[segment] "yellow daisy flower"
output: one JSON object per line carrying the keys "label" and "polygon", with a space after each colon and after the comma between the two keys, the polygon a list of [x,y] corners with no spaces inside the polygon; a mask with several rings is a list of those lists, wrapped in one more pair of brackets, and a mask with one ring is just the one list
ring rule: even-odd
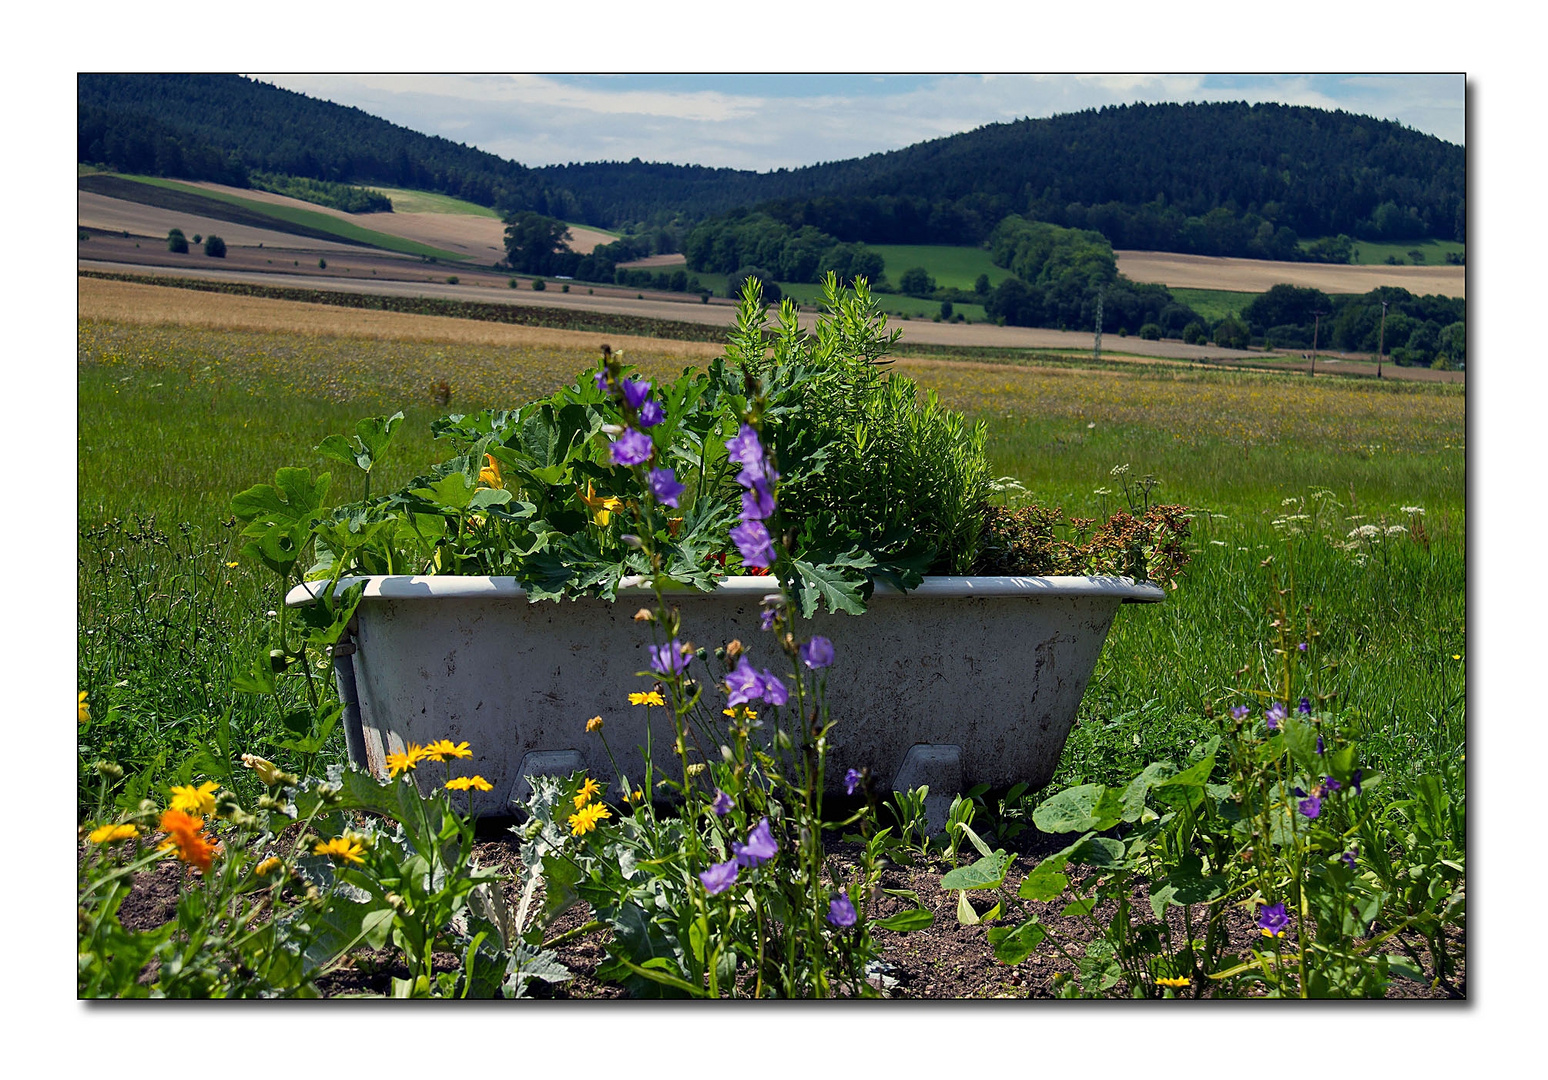
{"label": "yellow daisy flower", "polygon": [[277,857],[271,856],[261,861],[255,868],[255,874],[259,877],[268,877],[282,866],[282,861]]}
{"label": "yellow daisy flower", "polygon": [[424,757],[436,761],[444,761],[448,758],[471,758],[473,755],[466,740],[460,744],[454,744],[445,738],[431,743],[424,747],[422,752]]}
{"label": "yellow daisy flower", "polygon": [[208,816],[213,813],[215,806],[214,793],[220,788],[217,783],[209,781],[196,788],[191,786],[173,786],[171,790],[172,796],[171,808],[201,817]]}
{"label": "yellow daisy flower", "polygon": [[416,767],[418,761],[423,759],[426,755],[425,748],[414,744],[410,743],[404,752],[387,753],[386,758],[390,778],[396,778],[400,773],[412,770]]}
{"label": "yellow daisy flower", "polygon": [[138,828],[132,824],[107,824],[99,827],[90,832],[88,836],[89,841],[96,844],[108,844],[136,838],[139,834]]}
{"label": "yellow daisy flower", "polygon": [[87,723],[90,719],[90,711],[88,701],[88,691],[80,691],[78,697],[78,724],[82,724]]}
{"label": "yellow daisy flower", "polygon": [[1186,977],[1179,977],[1175,978],[1157,978],[1155,981],[1157,986],[1161,987],[1178,988],[1183,988],[1191,985],[1191,980]]}
{"label": "yellow daisy flower", "polygon": [[465,791],[471,789],[486,792],[492,790],[492,785],[480,776],[475,775],[471,777],[460,777],[447,781],[445,787],[449,790]]}
{"label": "yellow daisy flower", "polygon": [[660,706],[665,707],[665,700],[660,692],[653,690],[649,692],[638,692],[630,693],[628,697],[629,703],[633,705]]}
{"label": "yellow daisy flower", "polygon": [[567,819],[572,828],[572,835],[579,836],[595,828],[600,820],[607,819],[612,816],[604,804],[598,803],[593,803],[580,808]]}
{"label": "yellow daisy flower", "polygon": [[739,718],[750,720],[756,719],[758,715],[757,711],[745,705],[740,705],[735,707],[729,707],[723,710],[723,715],[735,719]]}
{"label": "yellow daisy flower", "polygon": [[350,863],[361,864],[365,861],[363,857],[364,848],[359,838],[346,835],[331,840],[320,842],[314,848],[314,854],[333,857]]}

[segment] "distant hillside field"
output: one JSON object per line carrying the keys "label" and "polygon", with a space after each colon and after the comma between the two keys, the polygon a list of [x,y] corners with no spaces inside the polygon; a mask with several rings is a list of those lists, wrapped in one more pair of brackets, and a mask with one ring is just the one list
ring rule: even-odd
{"label": "distant hillside field", "polygon": [[159,178],[100,173],[78,176],[78,189],[117,198],[299,236],[457,261],[468,256],[356,225],[348,215],[319,208],[304,208],[285,204],[299,202],[266,193],[240,196],[223,191]]}
{"label": "distant hillside field", "polygon": [[1164,284],[1169,287],[1259,293],[1279,283],[1319,289],[1326,293],[1365,293],[1382,286],[1399,286],[1416,295],[1436,295],[1465,298],[1465,266],[1370,266],[1285,262],[1232,258],[1216,258],[1160,252],[1116,251],[1119,272],[1137,282]]}
{"label": "distant hillside field", "polygon": [[935,280],[937,287],[971,290],[980,274],[987,274],[992,288],[1011,275],[1009,270],[993,265],[988,250],[977,247],[938,245],[867,245],[884,257],[887,279],[896,285],[904,272],[915,267],[923,267]]}

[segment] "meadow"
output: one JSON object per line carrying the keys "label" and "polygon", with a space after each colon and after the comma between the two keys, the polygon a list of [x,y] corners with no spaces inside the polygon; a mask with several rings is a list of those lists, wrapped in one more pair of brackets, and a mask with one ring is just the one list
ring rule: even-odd
{"label": "meadow", "polygon": [[[1165,605],[1124,609],[1113,628],[1054,784],[1117,780],[1206,736],[1205,711],[1237,700],[1273,666],[1268,610],[1283,571],[1294,569],[1298,601],[1309,605],[1324,692],[1359,723],[1369,758],[1397,792],[1428,772],[1461,798],[1465,723],[1465,393],[1460,387],[1164,368],[1092,372],[958,362],[945,356],[910,356],[900,370],[986,425],[996,474],[1013,477],[1040,501],[1088,518],[1124,505],[1115,465],[1162,478],[1151,500],[1194,506],[1193,562]],[[428,424],[441,413],[517,404],[569,382],[596,361],[585,335],[502,327],[500,342],[457,338],[400,315],[406,329],[396,338],[81,321],[78,330],[79,688],[90,696],[92,718],[79,735],[82,799],[95,790],[89,763],[107,757],[139,777],[131,792],[218,773],[221,754],[251,752],[283,759],[285,734],[259,699],[231,690],[231,679],[266,649],[278,596],[239,558],[229,496],[297,463],[322,467],[313,447],[363,415],[406,412],[400,438],[375,479],[376,491],[400,484],[437,459]],[[613,340],[647,375],[665,378],[702,359],[702,344]],[[443,378],[456,390],[448,410],[432,403],[428,387]],[[1352,542],[1349,534],[1363,524],[1382,527],[1381,541]],[[359,497],[351,481],[335,480],[330,502]],[[324,757],[343,756],[338,734]]]}
{"label": "meadow", "polygon": [[[1381,242],[1356,239],[1351,262],[1356,265],[1385,265],[1389,257],[1395,259],[1397,265],[1419,265],[1432,266],[1445,265],[1448,255],[1465,256],[1467,246],[1462,242],[1427,239],[1416,241]],[[1422,252],[1423,260],[1417,263],[1412,259],[1409,253],[1415,250]],[[1302,247],[1306,248],[1315,241],[1302,241]]]}

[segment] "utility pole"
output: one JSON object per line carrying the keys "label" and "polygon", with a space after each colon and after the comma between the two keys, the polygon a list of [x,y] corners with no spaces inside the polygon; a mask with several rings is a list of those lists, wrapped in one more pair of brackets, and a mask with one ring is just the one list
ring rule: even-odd
{"label": "utility pole", "polygon": [[1314,339],[1311,357],[1311,367],[1310,372],[1311,376],[1315,377],[1315,364],[1317,352],[1318,335],[1320,328],[1320,317],[1328,312],[1323,311],[1314,311]]}
{"label": "utility pole", "polygon": [[1383,299],[1382,304],[1382,311],[1378,350],[1378,364],[1377,379],[1382,378],[1382,362],[1384,355],[1384,327],[1389,301]]}
{"label": "utility pole", "polygon": [[1096,304],[1094,350],[1093,356],[1094,362],[1100,362],[1103,312],[1103,290],[1099,288]]}

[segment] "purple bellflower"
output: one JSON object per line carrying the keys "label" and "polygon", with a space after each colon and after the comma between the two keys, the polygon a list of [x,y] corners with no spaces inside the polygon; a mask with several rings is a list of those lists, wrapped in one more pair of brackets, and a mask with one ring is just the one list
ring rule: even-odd
{"label": "purple bellflower", "polygon": [[764,669],[759,679],[761,684],[763,700],[774,706],[783,706],[788,702],[789,696],[788,690],[781,680],[768,669]]}
{"label": "purple bellflower", "polygon": [[1263,906],[1257,925],[1265,936],[1274,937],[1282,936],[1290,923],[1284,903]]}
{"label": "purple bellflower", "polygon": [[1299,802],[1298,806],[1301,813],[1309,819],[1316,819],[1320,814],[1322,799],[1316,795],[1311,795]]}
{"label": "purple bellflower", "polygon": [[764,485],[755,485],[743,492],[740,519],[744,522],[765,520],[772,516],[775,508],[775,501],[773,496]]}
{"label": "purple bellflower", "polygon": [[647,381],[631,379],[625,379],[621,385],[624,400],[630,408],[638,410],[648,397],[651,389],[651,383]]}
{"label": "purple bellflower", "polygon": [[739,872],[739,863],[737,859],[732,859],[725,862],[716,864],[698,875],[708,894],[715,895],[726,890],[735,882]]}
{"label": "purple bellflower", "polygon": [[662,422],[665,417],[664,407],[654,399],[649,399],[641,406],[638,412],[638,422],[642,428],[651,428]]}
{"label": "purple bellflower", "polygon": [[594,385],[599,392],[608,393],[608,374],[605,368],[597,371],[594,375]]}
{"label": "purple bellflower", "polygon": [[722,790],[717,788],[715,797],[711,804],[711,808],[717,816],[723,816],[733,808],[733,801],[729,795]]}
{"label": "purple bellflower", "polygon": [[798,651],[801,661],[810,669],[815,670],[828,667],[833,663],[835,654],[832,642],[823,636],[815,636],[801,646]]}
{"label": "purple bellflower", "polygon": [[844,778],[845,791],[846,795],[852,796],[860,788],[862,781],[862,775],[858,769],[851,768],[846,771]]}
{"label": "purple bellflower", "polygon": [[611,460],[614,465],[633,466],[647,461],[653,453],[653,443],[649,436],[632,428],[625,428],[623,432],[611,446]]}
{"label": "purple bellflower", "polygon": [[764,690],[762,679],[744,656],[739,661],[738,666],[726,675],[726,684],[729,690],[728,705],[732,707],[763,698]]}
{"label": "purple bellflower", "polygon": [[1312,711],[1312,707],[1309,699],[1305,697],[1300,697],[1298,705],[1298,712],[1303,715],[1310,715]]}
{"label": "purple bellflower", "polygon": [[678,509],[679,499],[686,487],[675,480],[675,472],[670,468],[662,467],[650,470],[648,479],[653,496],[663,505]]}
{"label": "purple bellflower", "polygon": [[749,833],[746,844],[732,842],[732,850],[737,864],[744,867],[753,868],[774,857],[778,851],[778,844],[772,837],[768,817],[763,817]]}
{"label": "purple bellflower", "polygon": [[1357,796],[1361,794],[1361,786],[1363,775],[1363,769],[1357,768],[1352,775],[1351,781],[1353,794]]}
{"label": "purple bellflower", "polygon": [[683,654],[678,640],[674,639],[667,644],[660,646],[648,646],[651,669],[659,674],[681,674],[689,664],[689,657]]}
{"label": "purple bellflower", "polygon": [[730,530],[730,537],[737,547],[745,566],[756,568],[767,568],[775,562],[775,555],[770,536],[762,521],[747,521]]}
{"label": "purple bellflower", "polygon": [[1281,722],[1286,719],[1287,712],[1283,704],[1274,701],[1265,713],[1266,726],[1271,730],[1277,730]]}
{"label": "purple bellflower", "polygon": [[829,912],[826,919],[837,928],[848,928],[854,926],[857,920],[857,911],[844,890],[831,900]]}
{"label": "purple bellflower", "polygon": [[1340,856],[1340,860],[1351,870],[1356,869],[1356,850],[1350,850],[1345,852]]}

